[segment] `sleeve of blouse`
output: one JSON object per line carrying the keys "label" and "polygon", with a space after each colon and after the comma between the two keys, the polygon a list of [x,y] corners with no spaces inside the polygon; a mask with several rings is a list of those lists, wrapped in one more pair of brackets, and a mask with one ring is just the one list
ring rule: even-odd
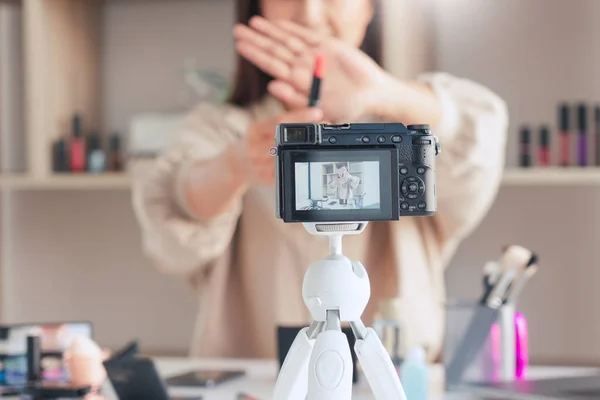
{"label": "sleeve of blouse", "polygon": [[[168,273],[182,275],[197,273],[211,261],[223,254],[231,242],[241,210],[241,200],[237,201],[228,211],[211,220],[199,220],[190,213],[185,198],[185,180],[190,167],[200,162],[216,158],[232,143],[240,138],[245,131],[246,117],[242,111],[226,106],[216,106],[208,104],[201,104],[189,114],[185,120],[173,146],[151,163],[138,163],[132,170],[133,180],[132,199],[135,212],[141,230],[144,252],[157,263],[159,269]],[[224,172],[228,166],[223,164]]]}
{"label": "sleeve of blouse", "polygon": [[454,77],[444,73],[421,75],[420,80],[429,84],[442,102],[443,116],[438,126],[433,128],[440,141],[441,152],[436,161],[436,188],[438,211],[431,219],[435,226],[443,251],[447,255],[453,252],[460,241],[474,230],[487,213],[497,194],[501,182],[505,161],[505,151],[508,123],[508,114],[505,102],[489,89],[471,81]]}

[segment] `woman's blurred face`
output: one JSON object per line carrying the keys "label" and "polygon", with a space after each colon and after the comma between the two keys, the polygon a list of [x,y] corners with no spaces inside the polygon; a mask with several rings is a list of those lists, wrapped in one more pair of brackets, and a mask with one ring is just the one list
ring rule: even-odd
{"label": "woman's blurred face", "polygon": [[262,14],[268,20],[289,20],[319,32],[334,36],[349,44],[357,47],[362,44],[366,30],[373,16],[373,7],[372,0],[261,0]]}

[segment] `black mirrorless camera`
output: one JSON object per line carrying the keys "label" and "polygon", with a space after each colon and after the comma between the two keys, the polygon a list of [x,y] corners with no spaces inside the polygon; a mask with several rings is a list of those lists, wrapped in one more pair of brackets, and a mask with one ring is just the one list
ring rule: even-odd
{"label": "black mirrorless camera", "polygon": [[287,222],[395,221],[401,216],[432,216],[437,210],[435,191],[435,157],[441,151],[437,137],[433,136],[428,125],[405,125],[398,123],[365,123],[334,125],[317,124],[279,124],[276,129],[275,145],[270,152],[276,156],[276,183],[277,217]]}

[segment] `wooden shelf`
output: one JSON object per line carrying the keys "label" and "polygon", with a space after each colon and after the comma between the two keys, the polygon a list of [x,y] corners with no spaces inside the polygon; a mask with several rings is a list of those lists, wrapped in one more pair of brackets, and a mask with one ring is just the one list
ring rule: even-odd
{"label": "wooden shelf", "polygon": [[129,189],[131,185],[131,181],[129,175],[125,173],[104,173],[102,174],[76,174],[52,175],[45,177],[38,177],[24,174],[22,175],[7,175],[0,178],[0,185],[1,189],[18,190],[100,190],[123,189]]}
{"label": "wooden shelf", "polygon": [[545,168],[538,167],[534,168],[519,168],[507,169],[504,174],[502,184],[505,186],[554,186],[577,185],[600,185],[600,168],[592,167],[570,167],[566,168],[556,167],[551,167]]}
{"label": "wooden shelf", "polygon": [[[7,175],[0,177],[0,187],[4,189],[25,191],[30,190],[122,190],[131,188],[131,177],[125,173],[88,174],[59,174],[42,177],[38,177],[25,174]],[[554,186],[577,185],[600,185],[600,168],[537,168],[523,169],[513,168],[505,170],[502,182],[502,186]]]}

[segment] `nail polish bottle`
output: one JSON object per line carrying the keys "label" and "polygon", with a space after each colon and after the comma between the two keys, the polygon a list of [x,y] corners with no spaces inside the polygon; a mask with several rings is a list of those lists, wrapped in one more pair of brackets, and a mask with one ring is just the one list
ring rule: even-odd
{"label": "nail polish bottle", "polygon": [[96,173],[100,173],[105,171],[106,167],[106,156],[104,151],[101,146],[101,139],[98,134],[94,134],[90,136],[90,149],[88,163],[88,168],[89,172]]}
{"label": "nail polish bottle", "polygon": [[77,114],[73,117],[72,124],[72,136],[69,147],[71,171],[77,173],[84,172],[86,165],[86,150],[85,141],[82,134],[81,117]]}
{"label": "nail polish bottle", "polygon": [[64,173],[70,171],[70,166],[69,157],[68,144],[67,139],[61,138],[54,143],[53,148],[53,171],[56,173]]}
{"label": "nail polish bottle", "polygon": [[529,128],[524,126],[520,131],[520,167],[531,167],[531,156],[530,141],[531,137]]}
{"label": "nail polish bottle", "polygon": [[116,172],[123,171],[123,164],[121,144],[120,136],[116,133],[113,133],[110,138],[109,150],[108,155],[108,167],[109,171]]}
{"label": "nail polish bottle", "polygon": [[568,167],[570,163],[570,110],[568,104],[562,103],[559,107],[559,122],[559,146],[560,154],[559,152],[560,162],[559,160],[560,165],[564,167]]}
{"label": "nail polish bottle", "polygon": [[540,166],[547,167],[550,165],[550,161],[549,128],[546,126],[542,126],[540,129],[540,139],[538,153],[538,162]]}
{"label": "nail polish bottle", "polygon": [[584,104],[579,104],[577,108],[578,122],[578,164],[581,168],[587,166],[587,148],[588,150],[587,141],[587,106]]}
{"label": "nail polish bottle", "polygon": [[600,105],[595,106],[595,113],[594,117],[595,123],[595,144],[596,152],[595,150],[596,162],[596,166],[600,166]]}

